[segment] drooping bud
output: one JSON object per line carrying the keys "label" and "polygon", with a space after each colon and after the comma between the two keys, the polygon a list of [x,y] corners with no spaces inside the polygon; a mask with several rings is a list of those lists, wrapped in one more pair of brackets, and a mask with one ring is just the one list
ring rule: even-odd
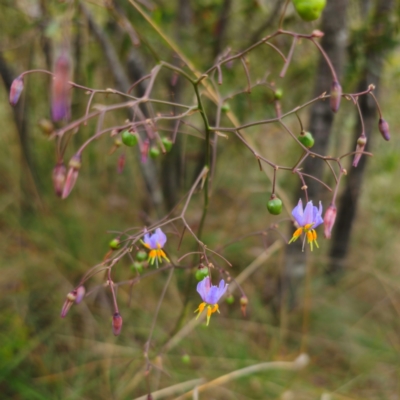
{"label": "drooping bud", "polygon": [[67,314],[72,305],[76,300],[77,296],[77,290],[73,290],[67,294],[66,299],[63,305],[60,316],[62,317],[60,318],[64,318]]}
{"label": "drooping bud", "polygon": [[353,162],[353,167],[357,167],[360,159],[361,159],[362,153],[360,152],[363,152],[367,142],[367,139],[365,135],[363,134],[358,138],[357,142],[356,151],[357,152],[354,157]]}
{"label": "drooping bud", "polygon": [[15,106],[17,103],[24,88],[24,84],[23,79],[20,75],[15,79],[14,79],[11,85],[9,97],[9,101],[12,106]]}
{"label": "drooping bud", "polygon": [[117,166],[117,173],[120,174],[123,172],[125,165],[126,160],[125,155],[123,152],[119,157],[118,159]]}
{"label": "drooping bud", "polygon": [[69,58],[66,53],[62,53],[57,59],[55,63],[54,70],[54,78],[52,84],[52,102],[51,106],[52,112],[52,117],[53,121],[59,121],[63,119],[68,119],[70,115],[70,94],[69,92],[71,87],[69,83],[71,66]]}
{"label": "drooping bud", "polygon": [[79,170],[81,166],[81,155],[77,152],[71,159],[69,163],[69,168],[65,183],[62,194],[62,199],[65,199],[69,195],[73,188],[76,182],[79,172]]}
{"label": "drooping bud", "polygon": [[381,118],[379,120],[379,130],[383,138],[387,141],[391,140],[390,139],[390,134],[389,125],[385,119]]}
{"label": "drooping bud", "polygon": [[331,232],[335,222],[337,211],[336,207],[334,204],[330,204],[330,205],[326,211],[324,217],[324,230],[325,238],[330,239],[331,237]]}
{"label": "drooping bud", "polygon": [[312,33],[312,37],[319,38],[323,37],[324,36],[324,32],[321,31],[317,29],[315,30],[313,30]]}
{"label": "drooping bud", "polygon": [[85,287],[81,285],[76,290],[76,296],[75,303],[78,304],[82,301],[84,297],[86,292]]}
{"label": "drooping bud", "polygon": [[330,105],[332,111],[336,113],[338,110],[340,105],[342,92],[342,88],[338,81],[333,81],[331,86]]}
{"label": "drooping bud", "polygon": [[59,197],[61,197],[63,193],[64,186],[66,179],[67,169],[64,163],[62,162],[58,162],[60,163],[57,163],[53,170],[52,175],[53,185],[55,192],[55,194]]}
{"label": "drooping bud", "polygon": [[120,334],[122,328],[123,320],[120,314],[116,312],[113,316],[112,326],[113,332],[114,335],[117,336]]}
{"label": "drooping bud", "polygon": [[240,299],[240,303],[241,309],[243,316],[246,316],[246,310],[248,302],[248,298],[246,296],[242,296]]}
{"label": "drooping bud", "polygon": [[147,139],[145,139],[142,143],[140,147],[141,157],[141,162],[146,164],[148,157],[150,145],[150,141]]}

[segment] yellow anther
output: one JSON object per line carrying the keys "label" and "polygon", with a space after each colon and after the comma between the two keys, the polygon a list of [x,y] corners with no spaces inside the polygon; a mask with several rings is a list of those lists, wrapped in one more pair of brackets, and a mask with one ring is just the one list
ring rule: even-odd
{"label": "yellow anther", "polygon": [[289,244],[297,240],[301,235],[303,231],[303,228],[298,228],[293,234],[293,235],[290,241],[289,240]]}

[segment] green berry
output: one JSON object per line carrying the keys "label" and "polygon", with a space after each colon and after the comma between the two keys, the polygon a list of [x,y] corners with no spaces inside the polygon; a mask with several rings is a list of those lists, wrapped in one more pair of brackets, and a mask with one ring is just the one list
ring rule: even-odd
{"label": "green berry", "polygon": [[282,211],[282,200],[275,196],[273,196],[267,203],[267,208],[270,214],[275,215],[279,215]]}
{"label": "green berry", "polygon": [[141,273],[143,270],[143,264],[139,262],[134,262],[131,266],[131,270],[135,272]]}
{"label": "green berry", "polygon": [[133,133],[128,130],[126,130],[121,133],[121,139],[124,144],[129,147],[133,147],[134,146],[138,143],[138,139],[137,135]]}
{"label": "green berry", "polygon": [[189,364],[191,360],[190,361],[190,356],[188,354],[184,354],[183,356],[182,354],[181,360],[183,364]]}
{"label": "green berry", "polygon": [[166,151],[167,152],[171,151],[173,145],[172,141],[168,138],[166,137],[164,137],[161,139],[163,144]]}
{"label": "green berry", "polygon": [[121,246],[120,240],[117,238],[112,239],[109,243],[109,246],[112,250],[116,250],[120,248]]}
{"label": "green berry", "polygon": [[308,21],[312,21],[318,19],[326,5],[326,0],[292,0],[295,8],[297,12],[303,20]]}
{"label": "green berry", "polygon": [[198,281],[202,281],[204,278],[208,276],[208,267],[203,267],[196,270],[195,276]]}
{"label": "green berry", "polygon": [[230,105],[227,103],[226,103],[222,105],[221,110],[221,111],[225,112],[229,112],[230,110]]}
{"label": "green berry", "polygon": [[312,134],[309,132],[302,131],[300,135],[299,134],[298,139],[305,147],[310,148],[314,146],[315,141]]}
{"label": "green berry", "polygon": [[149,152],[149,156],[154,159],[157,158],[160,154],[160,150],[156,147],[154,146],[150,148]]}
{"label": "green berry", "polygon": [[231,294],[225,298],[226,303],[230,305],[232,305],[234,303],[235,299],[233,295]]}
{"label": "green berry", "polygon": [[283,90],[279,88],[278,89],[277,88],[275,92],[274,96],[275,94],[275,99],[278,100],[280,100],[282,98],[283,94]]}
{"label": "green berry", "polygon": [[147,252],[146,252],[142,250],[141,250],[137,252],[136,256],[136,260],[142,262],[142,261],[146,261],[148,257],[148,256]]}

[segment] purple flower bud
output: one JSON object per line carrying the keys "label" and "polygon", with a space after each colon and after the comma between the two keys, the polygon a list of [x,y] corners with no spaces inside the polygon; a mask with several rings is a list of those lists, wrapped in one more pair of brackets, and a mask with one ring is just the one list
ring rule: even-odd
{"label": "purple flower bud", "polygon": [[243,316],[246,316],[246,311],[248,303],[248,299],[247,297],[243,295],[240,299],[240,303],[241,309]]}
{"label": "purple flower bud", "polygon": [[61,198],[64,199],[69,195],[73,188],[76,182],[79,172],[79,170],[81,166],[81,155],[77,152],[71,159],[69,163],[69,168],[67,176],[65,182]]}
{"label": "purple flower bud", "polygon": [[333,81],[331,86],[331,90],[330,105],[332,111],[336,113],[338,110],[340,105],[342,92],[342,88],[338,81]]}
{"label": "purple flower bud", "polygon": [[141,161],[142,163],[146,163],[148,158],[149,151],[150,145],[150,141],[147,139],[145,139],[141,145],[140,147],[141,157]]}
{"label": "purple flower bud", "polygon": [[367,139],[365,135],[363,134],[358,138],[357,142],[356,151],[360,153],[356,153],[353,160],[353,167],[357,167],[362,155],[361,151],[362,152],[363,152],[367,142]]}
{"label": "purple flower bud", "polygon": [[117,171],[120,175],[123,172],[125,165],[126,158],[124,153],[119,156],[117,166]]}
{"label": "purple flower bud", "polygon": [[335,222],[337,210],[335,205],[331,204],[326,211],[324,218],[324,233],[326,238],[329,239],[331,238],[331,232]]}
{"label": "purple flower bud", "polygon": [[81,285],[76,290],[76,296],[75,303],[78,304],[82,301],[85,295],[86,289],[85,291],[85,287]]}
{"label": "purple flower bud", "polygon": [[62,162],[58,162],[60,163],[57,163],[53,170],[52,176],[54,191],[55,189],[55,194],[59,197],[61,197],[63,192],[64,185],[66,180],[67,169],[64,163]]}
{"label": "purple flower bud", "polygon": [[117,336],[120,334],[122,328],[123,320],[120,314],[118,313],[114,313],[113,318],[112,325],[113,333],[116,337]]}
{"label": "purple flower bud", "polygon": [[76,300],[77,296],[77,290],[73,290],[67,294],[66,299],[63,305],[60,316],[62,317],[60,318],[64,318],[67,314],[72,305]]}
{"label": "purple flower bud", "polygon": [[54,69],[54,77],[52,87],[52,117],[54,121],[59,121],[63,119],[68,119],[70,115],[70,98],[69,94],[70,86],[69,82],[70,74],[70,64],[69,57],[64,53],[57,58]]}
{"label": "purple flower bud", "polygon": [[389,125],[385,119],[381,118],[379,120],[379,130],[383,138],[387,141],[391,140],[390,139],[390,136]]}
{"label": "purple flower bud", "polygon": [[24,88],[24,84],[23,79],[20,75],[17,78],[13,80],[10,90],[9,99],[10,104],[14,107],[17,103]]}

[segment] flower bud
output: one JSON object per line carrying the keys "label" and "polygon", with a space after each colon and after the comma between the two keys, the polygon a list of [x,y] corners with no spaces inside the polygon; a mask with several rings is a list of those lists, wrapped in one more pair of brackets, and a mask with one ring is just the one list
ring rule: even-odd
{"label": "flower bud", "polygon": [[141,161],[142,163],[146,163],[148,158],[149,151],[150,145],[150,141],[147,139],[145,139],[141,145],[140,147],[141,157]]}
{"label": "flower bud", "polygon": [[386,120],[385,120],[381,118],[379,120],[379,130],[383,138],[387,141],[391,140],[390,139],[390,136],[389,125]]}
{"label": "flower bud", "polygon": [[363,134],[358,138],[357,142],[356,151],[360,153],[356,153],[353,160],[353,167],[357,167],[362,155],[361,151],[362,152],[363,152],[367,142],[367,139],[365,135]]}
{"label": "flower bud", "polygon": [[243,316],[246,316],[246,310],[248,302],[248,298],[246,296],[242,296],[240,299],[240,303],[241,309]]}
{"label": "flower bud", "polygon": [[57,163],[53,170],[52,176],[54,191],[55,189],[55,194],[59,197],[61,197],[63,192],[64,185],[66,180],[67,169],[64,163],[62,162],[58,162],[60,163]]}
{"label": "flower bud", "polygon": [[122,328],[123,320],[120,314],[116,312],[113,316],[112,326],[113,332],[114,335],[117,336],[120,334]]}
{"label": "flower bud", "polygon": [[332,111],[336,113],[338,110],[340,105],[342,92],[342,88],[338,81],[333,81],[331,86],[331,90],[330,105]]}
{"label": "flower bud", "polygon": [[119,156],[117,164],[117,173],[120,174],[123,172],[125,165],[126,158],[124,153]]}
{"label": "flower bud", "polygon": [[81,166],[81,155],[77,152],[71,159],[69,163],[69,168],[67,176],[65,182],[61,198],[64,199],[69,195],[73,188],[76,182],[79,172],[79,170]]}
{"label": "flower bud", "polygon": [[52,102],[51,106],[52,112],[52,119],[55,121],[59,121],[63,119],[68,119],[70,114],[70,86],[69,82],[70,74],[70,61],[68,56],[64,53],[57,58],[55,63],[54,70],[54,78],[52,84]]}
{"label": "flower bud", "polygon": [[50,136],[54,131],[54,127],[53,123],[49,120],[45,118],[43,118],[39,120],[38,125],[41,129],[44,134],[48,136]]}
{"label": "flower bud", "polygon": [[82,301],[85,295],[86,289],[85,291],[85,287],[81,285],[76,290],[76,296],[75,303],[78,304]]}
{"label": "flower bud", "polygon": [[75,290],[73,290],[67,294],[66,299],[63,305],[60,316],[63,318],[66,316],[73,303],[76,301],[77,297],[77,290],[73,289]]}
{"label": "flower bud", "polygon": [[323,37],[324,36],[324,32],[321,31],[317,29],[315,30],[313,30],[312,33],[312,37],[319,38]]}
{"label": "flower bud", "polygon": [[15,79],[14,79],[11,85],[9,96],[9,101],[12,106],[15,106],[17,103],[24,88],[24,84],[23,79],[20,75]]}
{"label": "flower bud", "polygon": [[337,211],[336,207],[334,204],[330,204],[328,208],[325,213],[324,220],[324,233],[326,238],[329,239],[331,238],[331,232],[335,222]]}

